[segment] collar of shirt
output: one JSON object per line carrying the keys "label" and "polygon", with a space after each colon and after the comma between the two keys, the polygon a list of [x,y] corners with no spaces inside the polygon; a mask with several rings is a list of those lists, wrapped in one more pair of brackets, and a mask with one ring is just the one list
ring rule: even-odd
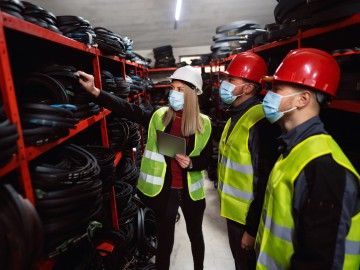
{"label": "collar of shirt", "polygon": [[323,123],[319,117],[315,116],[286,133],[283,133],[279,138],[279,151],[285,156],[290,152],[292,148],[307,138],[316,134],[327,134]]}
{"label": "collar of shirt", "polygon": [[178,112],[177,110],[175,116],[181,118],[183,113],[183,110],[179,110]]}

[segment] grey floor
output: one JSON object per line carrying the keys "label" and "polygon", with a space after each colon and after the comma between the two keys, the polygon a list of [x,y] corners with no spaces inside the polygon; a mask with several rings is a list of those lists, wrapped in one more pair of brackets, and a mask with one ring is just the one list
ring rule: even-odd
{"label": "grey floor", "polygon": [[[228,244],[228,240],[225,220],[219,216],[219,205],[217,192],[214,188],[212,182],[206,181],[205,187],[207,192],[206,197],[206,202],[207,204],[204,216],[203,229],[205,244],[205,253],[204,270],[231,270],[235,269],[230,249]],[[175,241],[173,251],[171,257],[171,263],[170,270],[193,270],[193,264],[190,243],[187,235],[185,222],[182,215],[180,221],[176,224],[175,235]]]}

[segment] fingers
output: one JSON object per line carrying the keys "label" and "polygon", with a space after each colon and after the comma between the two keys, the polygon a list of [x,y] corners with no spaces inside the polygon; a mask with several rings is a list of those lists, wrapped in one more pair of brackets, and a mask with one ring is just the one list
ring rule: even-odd
{"label": "fingers", "polygon": [[85,73],[86,72],[80,71],[78,71],[74,73],[75,75],[79,76],[79,82],[84,89],[88,92],[96,97],[100,94],[100,90],[96,88],[94,83],[94,79],[93,75]]}
{"label": "fingers", "polygon": [[175,156],[175,159],[179,162],[183,162],[187,163],[185,162],[189,163],[190,162],[190,158],[187,156],[182,155],[178,154]]}
{"label": "fingers", "polygon": [[187,168],[189,166],[190,162],[190,158],[187,156],[181,154],[177,154],[175,157],[175,158],[179,164],[182,168]]}
{"label": "fingers", "polygon": [[184,169],[184,167],[185,169],[184,164],[179,163],[180,167]]}
{"label": "fingers", "polygon": [[187,159],[182,158],[184,157],[180,157],[177,155],[176,154],[175,159],[179,162],[183,162]]}
{"label": "fingers", "polygon": [[255,238],[250,235],[249,235],[246,231],[243,235],[241,242],[241,248],[248,251],[253,249],[254,247]]}
{"label": "fingers", "polygon": [[250,250],[253,248],[251,246],[243,242],[241,242],[241,248],[244,250]]}
{"label": "fingers", "polygon": [[79,79],[79,83],[86,89],[86,86],[88,84],[81,79]]}
{"label": "fingers", "polygon": [[93,75],[88,74],[82,71],[78,71],[74,73],[77,76],[79,76],[79,81],[81,85],[85,88],[87,88],[88,85],[93,85],[94,83],[94,79]]}
{"label": "fingers", "polygon": [[83,81],[89,81],[87,80],[93,81],[94,79],[93,75],[85,73],[86,72],[81,71],[77,71],[77,74],[82,77],[80,77],[81,80],[86,79]]}
{"label": "fingers", "polygon": [[88,81],[84,81],[83,79],[79,78],[79,82],[81,85],[86,91],[91,92],[90,89],[91,91],[90,87],[91,89],[91,84],[90,86]]}
{"label": "fingers", "polygon": [[189,160],[191,159],[187,156],[182,154],[176,154],[175,159],[178,160],[187,161],[185,160]]}
{"label": "fingers", "polygon": [[183,168],[184,169],[188,167],[188,164],[186,162],[182,162],[178,161],[178,162],[182,169]]}

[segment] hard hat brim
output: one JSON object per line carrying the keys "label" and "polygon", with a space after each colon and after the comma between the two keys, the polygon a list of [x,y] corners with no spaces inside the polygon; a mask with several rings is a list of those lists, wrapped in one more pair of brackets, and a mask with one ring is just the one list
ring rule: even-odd
{"label": "hard hat brim", "polygon": [[274,82],[275,78],[274,80],[274,76],[263,76],[262,79],[263,82],[266,82],[270,83]]}

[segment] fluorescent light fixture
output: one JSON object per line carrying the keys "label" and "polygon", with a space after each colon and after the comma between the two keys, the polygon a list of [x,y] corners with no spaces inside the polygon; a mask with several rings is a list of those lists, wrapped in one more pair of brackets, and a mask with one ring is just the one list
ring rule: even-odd
{"label": "fluorescent light fixture", "polygon": [[177,0],[175,14],[175,20],[178,21],[179,21],[181,11],[182,1],[183,0]]}

